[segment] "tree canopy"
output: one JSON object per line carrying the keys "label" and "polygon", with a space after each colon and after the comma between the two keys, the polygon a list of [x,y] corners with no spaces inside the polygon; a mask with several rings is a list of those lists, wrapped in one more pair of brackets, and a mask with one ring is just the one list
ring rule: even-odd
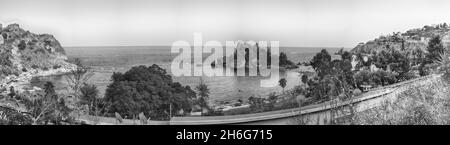
{"label": "tree canopy", "polygon": [[286,54],[287,53],[281,52],[280,51],[279,60],[279,65],[282,67],[295,67],[295,64],[291,61],[289,60]]}
{"label": "tree canopy", "polygon": [[208,87],[203,81],[195,88],[198,92],[199,98],[197,100],[197,104],[201,106],[199,107],[210,109],[208,103],[209,96],[210,92]]}
{"label": "tree canopy", "polygon": [[287,80],[284,78],[283,78],[279,80],[279,86],[283,88],[283,92],[284,92],[284,88],[285,88],[287,84]]}
{"label": "tree canopy", "polygon": [[326,49],[324,49],[320,51],[322,52],[316,54],[313,58],[310,63],[311,65],[318,74],[319,78],[320,76],[321,78],[330,73],[331,56]]}
{"label": "tree canopy", "polygon": [[[169,114],[184,115],[177,113],[181,111],[184,112],[190,112],[192,101],[195,98],[196,94],[189,86],[182,86],[181,84],[173,82],[171,76],[167,74],[166,70],[154,64],[154,65],[147,67],[142,65],[131,68],[130,70],[124,73],[114,73],[112,76],[112,83],[108,85],[105,96],[105,102],[109,103],[110,107],[108,111],[111,115],[117,112],[126,118],[129,118],[142,112],[147,116],[149,116],[155,120],[169,120]],[[170,105],[172,106],[171,113],[170,112]]]}

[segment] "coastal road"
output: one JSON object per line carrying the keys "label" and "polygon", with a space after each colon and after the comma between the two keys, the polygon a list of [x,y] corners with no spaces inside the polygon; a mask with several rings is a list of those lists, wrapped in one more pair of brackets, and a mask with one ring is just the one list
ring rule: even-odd
{"label": "coastal road", "polygon": [[[356,111],[363,111],[377,106],[385,100],[395,98],[400,93],[408,89],[411,85],[418,84],[424,84],[429,83],[440,77],[440,75],[431,75],[414,79],[383,87],[377,88],[363,94],[352,100],[344,101],[337,103],[328,102],[297,108],[266,112],[249,114],[222,116],[210,116],[188,117],[174,117],[169,121],[149,121],[149,125],[202,125],[225,124],[233,124],[242,125],[246,124],[251,125],[281,125],[298,124],[299,116],[307,116],[308,124],[316,124],[318,125],[327,123],[331,117],[331,111],[335,108],[339,107],[348,108],[351,104]],[[83,121],[87,124],[118,125],[114,118],[104,117],[83,116],[76,119],[79,121]],[[139,120],[131,120],[125,119],[122,124],[127,125],[140,125]]]}

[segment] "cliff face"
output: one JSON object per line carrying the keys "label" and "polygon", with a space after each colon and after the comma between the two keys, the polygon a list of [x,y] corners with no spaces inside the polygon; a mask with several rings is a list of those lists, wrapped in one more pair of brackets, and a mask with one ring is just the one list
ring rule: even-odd
{"label": "cliff face", "polygon": [[368,54],[377,53],[383,50],[388,50],[392,49],[397,50],[403,52],[412,52],[418,49],[425,51],[429,40],[433,37],[439,35],[443,39],[444,45],[448,46],[450,38],[450,27],[446,23],[433,26],[425,26],[422,28],[413,29],[406,31],[408,32],[400,33],[400,32],[385,36],[380,36],[380,37],[365,43],[361,43],[351,50],[351,52],[356,53],[363,53]]}
{"label": "cliff face", "polygon": [[3,43],[0,42],[0,85],[8,84],[8,82],[25,82],[34,76],[42,74],[52,74],[49,72],[66,72],[74,67],[74,65],[67,62],[67,58],[64,49],[56,39],[52,35],[46,34],[35,34],[23,29],[17,24],[12,24],[0,29],[0,36]]}

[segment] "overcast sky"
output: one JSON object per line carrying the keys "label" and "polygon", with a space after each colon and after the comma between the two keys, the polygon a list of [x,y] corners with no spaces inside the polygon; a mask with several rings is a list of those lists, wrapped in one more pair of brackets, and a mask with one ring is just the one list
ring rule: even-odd
{"label": "overcast sky", "polygon": [[90,46],[171,45],[174,41],[181,40],[193,41],[193,32],[202,32],[204,41],[214,40],[223,42],[227,40],[256,40],[279,41],[281,46],[326,47],[353,47],[358,43],[370,40],[382,34],[386,34],[396,31],[403,31],[425,25],[450,22],[450,0],[444,0],[254,0],[250,1],[236,0],[0,0],[0,22],[17,22],[24,28],[37,33],[51,33],[65,46]]}

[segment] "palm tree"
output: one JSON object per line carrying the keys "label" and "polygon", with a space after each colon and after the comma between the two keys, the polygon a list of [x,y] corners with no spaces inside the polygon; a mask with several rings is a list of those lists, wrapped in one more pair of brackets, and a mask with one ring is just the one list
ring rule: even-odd
{"label": "palm tree", "polygon": [[76,68],[70,71],[69,73],[65,74],[65,78],[67,83],[69,87],[73,92],[72,92],[76,99],[79,99],[81,95],[80,89],[84,86],[84,83],[88,82],[88,81],[94,74],[91,67],[87,66],[82,63],[81,59],[77,58],[74,58],[71,62],[76,65]]}
{"label": "palm tree", "polygon": [[45,102],[49,104],[50,108],[52,108],[54,109],[50,111],[53,111],[53,118],[55,122],[56,125],[57,121],[57,111],[58,95],[57,97],[54,87],[55,89],[55,87],[52,82],[46,82],[44,86],[45,98],[44,96]]}
{"label": "palm tree", "polygon": [[[199,94],[200,98],[198,98],[198,103],[202,109],[207,108],[205,109],[209,110],[209,107],[207,101],[209,98],[209,94],[210,94],[208,86],[204,83],[202,77],[200,83],[196,88],[197,92],[198,90],[198,96]],[[202,112],[203,114],[203,109]]]}
{"label": "palm tree", "polygon": [[284,90],[287,84],[287,80],[284,78],[283,78],[279,80],[279,87],[280,85],[283,89],[283,94],[284,92]]}
{"label": "palm tree", "polygon": [[444,75],[444,80],[445,78],[448,82],[450,79],[450,53],[447,49],[447,51],[440,55],[438,59],[437,58],[438,71],[439,73],[443,73]]}

